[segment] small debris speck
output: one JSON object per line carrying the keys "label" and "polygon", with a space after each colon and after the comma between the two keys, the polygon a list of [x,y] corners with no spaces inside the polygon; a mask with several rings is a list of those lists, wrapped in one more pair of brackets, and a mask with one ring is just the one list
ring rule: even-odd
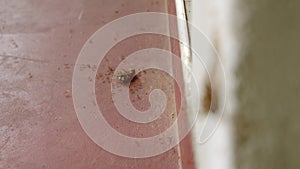
{"label": "small debris speck", "polygon": [[64,94],[66,98],[70,98],[71,96],[71,91],[70,90],[66,90],[64,93]]}
{"label": "small debris speck", "polygon": [[119,81],[120,82],[123,84],[127,84],[129,83],[134,79],[135,75],[135,69],[132,69],[132,70],[119,73],[117,76],[117,78]]}
{"label": "small debris speck", "polygon": [[113,73],[114,71],[115,70],[111,67],[108,67],[108,71],[109,73]]}
{"label": "small debris speck", "polygon": [[31,80],[33,77],[33,76],[30,72],[28,75]]}
{"label": "small debris speck", "polygon": [[65,69],[70,69],[71,67],[71,65],[69,64],[64,64]]}

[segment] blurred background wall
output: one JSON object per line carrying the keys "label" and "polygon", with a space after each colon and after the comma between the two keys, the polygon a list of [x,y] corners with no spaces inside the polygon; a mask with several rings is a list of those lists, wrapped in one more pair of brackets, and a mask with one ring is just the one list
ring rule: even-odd
{"label": "blurred background wall", "polygon": [[[300,46],[300,0],[288,0],[284,1],[276,0],[224,0],[196,0],[186,2],[187,12],[191,14],[191,22],[205,34],[212,42],[223,60],[228,84],[227,88],[228,92],[227,104],[221,124],[218,130],[210,140],[205,145],[193,144],[199,168],[220,168],[225,169],[229,168],[246,169],[296,169],[300,168],[300,113],[299,109],[300,91]],[[199,129],[194,129],[194,135],[199,132]],[[191,32],[191,39],[197,38]],[[211,56],[211,60],[215,60],[215,56]],[[192,46],[198,45],[193,42]]]}
{"label": "blurred background wall", "polygon": [[237,20],[235,23],[237,36],[241,45],[240,62],[236,73],[239,84],[236,92],[238,101],[238,106],[235,117],[235,156],[237,168],[248,169],[264,169],[268,168],[277,169],[296,169],[300,168],[300,113],[299,109],[300,91],[300,57],[300,18],[300,1],[296,0],[288,0],[284,1],[276,0],[244,0],[237,2],[237,9],[247,14],[247,17],[241,20],[236,16]]}

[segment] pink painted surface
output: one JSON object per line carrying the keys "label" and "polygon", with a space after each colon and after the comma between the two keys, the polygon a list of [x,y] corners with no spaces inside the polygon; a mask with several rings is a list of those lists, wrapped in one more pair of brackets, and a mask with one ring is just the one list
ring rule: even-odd
{"label": "pink painted surface", "polygon": [[[179,168],[178,161],[182,158],[184,168],[193,168],[191,150],[188,138],[180,148],[182,152],[186,152],[183,158],[176,147],[163,154],[154,157],[142,159],[131,159],[117,156],[107,152],[93,143],[82,129],[74,111],[72,99],[72,71],[79,52],[84,43],[94,32],[107,23],[119,17],[133,13],[150,11],[167,12],[169,3],[162,1],[141,0],[137,1],[127,0],[76,0],[72,1],[62,0],[0,0],[0,169],[38,169],[42,168],[57,169],[99,169],[150,168],[174,169]],[[106,55],[109,61],[103,62],[98,71],[99,75],[96,81],[96,94],[99,106],[105,110],[104,115],[113,127],[120,132],[130,136],[141,137],[151,136],[166,128],[172,123],[176,109],[173,80],[161,72],[150,70],[143,74],[139,74],[137,79],[131,85],[131,98],[136,108],[143,110],[149,106],[147,93],[153,88],[157,87],[162,89],[166,92],[169,101],[163,118],[149,125],[137,125],[129,122],[118,114],[112,103],[108,82],[110,81],[111,75],[108,71],[109,67],[113,68],[127,55],[141,48],[155,47],[165,49],[170,49],[169,39],[165,37],[150,35],[131,37],[114,48]],[[174,4],[170,6],[174,8]]]}

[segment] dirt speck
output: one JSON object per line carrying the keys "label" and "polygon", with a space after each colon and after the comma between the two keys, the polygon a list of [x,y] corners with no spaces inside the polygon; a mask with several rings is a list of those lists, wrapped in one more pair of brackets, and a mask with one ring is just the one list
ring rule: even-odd
{"label": "dirt speck", "polygon": [[62,117],[56,117],[58,116],[54,117],[55,120],[62,120]]}
{"label": "dirt speck", "polygon": [[64,64],[64,68],[66,69],[70,69],[71,67],[71,65],[69,64]]}
{"label": "dirt speck", "polygon": [[29,79],[32,79],[33,77],[33,76],[30,72],[28,75]]}
{"label": "dirt speck", "polygon": [[114,69],[113,68],[109,66],[107,71],[109,72],[107,73],[113,73],[114,71]]}
{"label": "dirt speck", "polygon": [[97,72],[96,77],[98,80],[104,76],[100,73],[98,73]]}
{"label": "dirt speck", "polygon": [[175,113],[172,113],[171,115],[171,119],[174,120],[176,116],[175,117]]}
{"label": "dirt speck", "polygon": [[18,48],[18,44],[13,40],[11,40],[11,43],[12,47],[17,48]]}
{"label": "dirt speck", "polygon": [[121,58],[121,60],[123,60],[127,57],[123,55],[122,55]]}
{"label": "dirt speck", "polygon": [[65,97],[68,98],[72,97],[71,92],[70,90],[66,90],[64,93]]}

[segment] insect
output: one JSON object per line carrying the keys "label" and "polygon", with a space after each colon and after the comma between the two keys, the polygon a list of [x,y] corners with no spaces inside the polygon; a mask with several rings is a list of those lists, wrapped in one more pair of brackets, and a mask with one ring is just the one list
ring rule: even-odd
{"label": "insect", "polygon": [[117,79],[120,83],[125,84],[129,84],[134,78],[136,74],[135,73],[135,69],[132,69],[128,71],[121,72],[117,75]]}

